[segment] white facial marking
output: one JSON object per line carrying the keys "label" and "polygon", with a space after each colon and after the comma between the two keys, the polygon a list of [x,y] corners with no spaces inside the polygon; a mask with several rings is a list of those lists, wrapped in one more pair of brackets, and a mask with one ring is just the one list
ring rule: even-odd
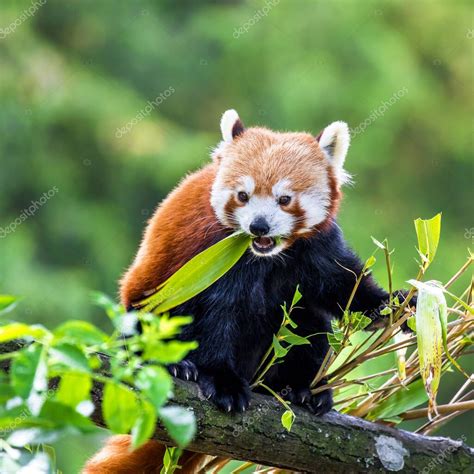
{"label": "white facial marking", "polygon": [[275,198],[277,199],[278,197],[285,196],[289,196],[291,197],[293,193],[292,193],[289,180],[285,178],[277,182],[272,188],[272,192]]}
{"label": "white facial marking", "polygon": [[249,196],[252,195],[255,189],[255,183],[254,179],[250,176],[245,176],[241,178],[241,183],[243,187],[242,191],[245,191]]}
{"label": "white facial marking", "polygon": [[223,185],[222,180],[222,173],[218,173],[212,187],[210,201],[216,215],[218,219],[222,224],[226,225],[230,225],[230,221],[229,216],[226,216],[225,206],[232,197],[233,191]]}
{"label": "white facial marking", "polygon": [[300,204],[305,214],[305,228],[301,229],[300,233],[306,232],[312,229],[312,228],[326,219],[328,213],[328,209],[330,205],[330,189],[327,179],[324,183],[320,182],[317,187],[300,194],[299,199]]}

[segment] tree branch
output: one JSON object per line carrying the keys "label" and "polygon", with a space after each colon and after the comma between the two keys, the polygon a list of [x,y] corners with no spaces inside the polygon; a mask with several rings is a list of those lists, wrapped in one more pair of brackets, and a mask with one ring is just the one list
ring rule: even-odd
{"label": "tree branch", "polygon": [[[280,420],[284,409],[271,397],[258,394],[253,395],[251,409],[243,414],[230,415],[219,411],[208,401],[204,399],[195,383],[175,380],[173,403],[186,407],[195,413],[198,423],[198,433],[188,449],[194,451],[298,471],[318,473],[342,473],[399,471],[408,472],[442,472],[457,473],[474,471],[474,450],[463,443],[446,438],[422,436],[333,412],[318,418],[300,407],[292,407],[297,417],[289,434],[282,426]],[[100,425],[104,425],[99,407],[102,395],[101,387],[94,387],[93,400],[97,408],[93,416],[94,421]],[[173,443],[162,426],[157,426],[154,438],[169,445]]]}
{"label": "tree branch", "polygon": [[[452,440],[448,438],[423,436],[334,412],[318,417],[297,406],[292,407],[297,417],[289,434],[279,422],[284,409],[273,397],[257,394],[253,394],[251,408],[243,414],[230,415],[219,411],[199,393],[198,386],[194,383],[175,380],[174,396],[170,403],[187,407],[195,413],[198,425],[197,435],[187,449],[208,454],[310,473],[374,473],[395,471],[433,473],[463,473],[474,472],[474,450],[461,441]],[[104,426],[101,412],[102,386],[97,384],[93,387],[92,398],[96,409],[91,418],[97,425]],[[158,424],[153,438],[167,444],[173,444],[163,427]],[[8,370],[8,361],[0,361],[0,368]],[[0,353],[8,352],[8,344],[0,347]]]}

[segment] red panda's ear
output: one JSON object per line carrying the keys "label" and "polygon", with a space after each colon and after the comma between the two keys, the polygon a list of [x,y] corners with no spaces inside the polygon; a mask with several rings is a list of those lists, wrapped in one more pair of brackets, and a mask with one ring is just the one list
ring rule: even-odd
{"label": "red panda's ear", "polygon": [[340,185],[350,180],[350,176],[345,171],[343,166],[346,157],[350,142],[350,134],[348,126],[345,122],[339,121],[332,123],[325,128],[316,138],[323,152],[326,156],[329,162],[334,169]]}
{"label": "red panda's ear", "polygon": [[234,109],[226,110],[221,119],[220,126],[223,139],[226,142],[232,142],[232,140],[244,132],[244,126],[237,113]]}

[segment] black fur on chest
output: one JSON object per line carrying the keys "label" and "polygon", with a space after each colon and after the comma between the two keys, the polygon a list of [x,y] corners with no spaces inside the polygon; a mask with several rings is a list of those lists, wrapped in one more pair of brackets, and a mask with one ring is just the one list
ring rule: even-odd
{"label": "black fur on chest", "polygon": [[[196,339],[202,347],[208,348],[212,344],[216,346],[214,351],[225,353],[224,347],[231,347],[235,365],[242,365],[240,372],[251,372],[271,343],[272,337],[278,330],[282,322],[283,314],[281,305],[285,303],[290,306],[297,285],[304,296],[298,305],[302,308],[295,311],[292,316],[298,326],[297,332],[303,335],[329,330],[329,315],[321,303],[328,297],[325,293],[339,283],[334,273],[341,271],[336,261],[338,257],[350,251],[345,248],[338,228],[335,224],[328,233],[316,235],[311,239],[298,241],[281,255],[270,257],[256,257],[248,250],[231,270],[209,288],[196,297],[175,310],[175,314],[193,315],[194,321],[183,332],[181,337],[186,340]],[[215,356],[207,351],[197,351],[191,356],[199,364],[208,364]]]}

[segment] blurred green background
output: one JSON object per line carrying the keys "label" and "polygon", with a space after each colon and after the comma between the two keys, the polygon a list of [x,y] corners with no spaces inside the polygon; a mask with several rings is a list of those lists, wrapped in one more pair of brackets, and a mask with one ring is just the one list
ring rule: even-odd
{"label": "blurred green background", "polygon": [[[106,325],[106,318],[89,303],[90,289],[116,294],[117,280],[134,256],[142,230],[157,204],[186,173],[209,161],[209,151],[220,139],[218,123],[223,110],[236,107],[246,125],[259,124],[282,130],[306,130],[316,134],[333,120],[346,120],[354,132],[346,168],[355,176],[355,186],[347,188],[339,220],[350,243],[365,258],[374,250],[370,237],[387,238],[395,251],[395,284],[400,287],[417,272],[413,219],[443,212],[442,240],[436,260],[427,277],[445,281],[461,266],[474,239],[474,212],[472,145],[474,13],[469,1],[332,1],[312,0],[224,1],[114,1],[2,0],[0,7],[0,292],[25,295],[15,318],[53,326],[68,318],[82,318]],[[439,432],[455,437],[473,435],[468,421],[459,419]],[[49,191],[52,196],[29,216],[20,213]],[[374,272],[383,285],[387,281],[381,260]],[[443,387],[449,396],[460,379],[453,377],[452,385]]]}

